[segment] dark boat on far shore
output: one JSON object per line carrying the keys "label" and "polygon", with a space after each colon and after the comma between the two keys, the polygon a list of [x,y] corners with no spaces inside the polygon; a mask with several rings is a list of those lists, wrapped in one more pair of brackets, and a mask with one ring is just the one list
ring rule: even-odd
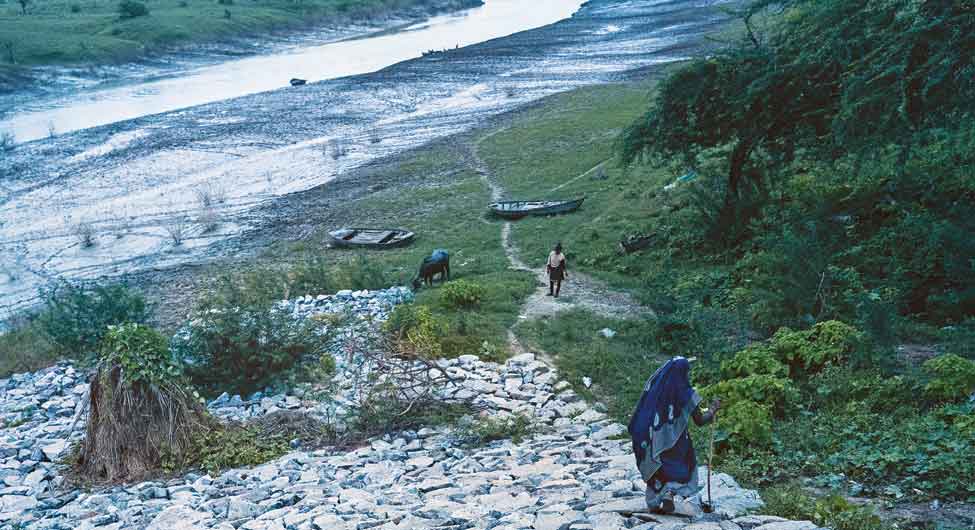
{"label": "dark boat on far shore", "polygon": [[579,208],[584,201],[585,197],[563,200],[538,200],[516,201],[501,201],[490,204],[489,208],[496,215],[510,219],[516,219],[527,216],[532,215],[538,216],[543,215],[551,215],[571,212]]}
{"label": "dark boat on far shore", "polygon": [[289,83],[293,86],[299,86],[304,85],[308,82],[304,79],[296,78],[292,78]]}
{"label": "dark boat on far shore", "polygon": [[415,234],[408,230],[397,228],[342,228],[329,232],[333,246],[338,247],[392,248],[407,245],[413,240]]}

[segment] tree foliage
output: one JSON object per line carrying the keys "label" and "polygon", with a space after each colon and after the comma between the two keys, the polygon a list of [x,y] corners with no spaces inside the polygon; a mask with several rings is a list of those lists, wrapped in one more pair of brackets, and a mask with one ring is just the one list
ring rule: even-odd
{"label": "tree foliage", "polygon": [[746,39],[712,57],[693,61],[663,82],[648,112],[629,127],[621,138],[621,158],[626,165],[646,157],[680,155],[692,167],[704,149],[726,147],[727,203],[735,202],[746,180],[762,185],[802,147],[829,154],[830,158],[876,146],[877,142],[897,144],[901,149],[900,168],[906,163],[912,146],[926,141],[924,131],[956,124],[970,117],[970,103],[975,100],[975,65],[971,51],[975,45],[975,12],[970,1],[930,0],[919,2],[908,0],[789,0],[783,2],[757,1],[739,13],[746,22],[757,13],[774,9],[780,12],[767,37],[759,39],[749,25]]}

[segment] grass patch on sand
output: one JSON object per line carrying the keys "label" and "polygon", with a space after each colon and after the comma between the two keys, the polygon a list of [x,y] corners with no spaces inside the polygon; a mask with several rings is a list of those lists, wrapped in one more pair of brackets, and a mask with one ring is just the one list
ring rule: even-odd
{"label": "grass patch on sand", "polygon": [[[548,352],[556,357],[560,376],[571,384],[576,392],[590,399],[599,400],[607,406],[609,414],[625,423],[639,397],[643,384],[648,376],[665,358],[655,341],[656,322],[652,320],[621,320],[606,318],[581,310],[570,310],[553,317],[527,321],[517,328],[518,335],[528,349]],[[605,338],[597,332],[604,328],[609,328],[617,333],[611,338]]]}

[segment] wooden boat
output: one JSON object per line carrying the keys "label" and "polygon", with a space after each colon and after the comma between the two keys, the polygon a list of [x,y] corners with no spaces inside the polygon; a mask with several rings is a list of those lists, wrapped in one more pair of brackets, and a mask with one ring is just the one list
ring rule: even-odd
{"label": "wooden boat", "polygon": [[293,86],[301,86],[306,84],[307,82],[306,80],[298,78],[292,78],[289,83]]}
{"label": "wooden boat", "polygon": [[489,208],[495,214],[501,217],[515,219],[531,215],[550,215],[570,212],[579,208],[583,202],[585,198],[581,198],[564,200],[541,200],[519,201],[502,201],[490,204]]}
{"label": "wooden boat", "polygon": [[649,235],[644,235],[632,235],[621,241],[619,244],[621,254],[627,254],[637,252],[649,247],[653,240],[653,236]]}
{"label": "wooden boat", "polygon": [[413,240],[415,234],[409,230],[394,228],[342,228],[329,232],[334,247],[356,247],[389,248],[407,245]]}

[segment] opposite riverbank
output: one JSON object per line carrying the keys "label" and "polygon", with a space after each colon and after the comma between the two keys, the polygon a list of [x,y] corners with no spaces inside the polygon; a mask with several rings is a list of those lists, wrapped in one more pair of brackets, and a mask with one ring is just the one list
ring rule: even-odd
{"label": "opposite riverbank", "polygon": [[421,19],[434,14],[461,10],[482,5],[483,0],[306,0],[299,2],[287,0],[267,0],[247,3],[221,0],[203,3],[184,0],[157,0],[148,5],[137,1],[118,3],[28,2],[25,12],[14,2],[0,7],[0,92],[16,90],[56,75],[97,77],[96,68],[138,62],[171,63],[169,55],[187,52],[198,53],[201,47],[217,57],[263,53],[273,41],[294,38],[294,33],[322,27],[358,26]]}

